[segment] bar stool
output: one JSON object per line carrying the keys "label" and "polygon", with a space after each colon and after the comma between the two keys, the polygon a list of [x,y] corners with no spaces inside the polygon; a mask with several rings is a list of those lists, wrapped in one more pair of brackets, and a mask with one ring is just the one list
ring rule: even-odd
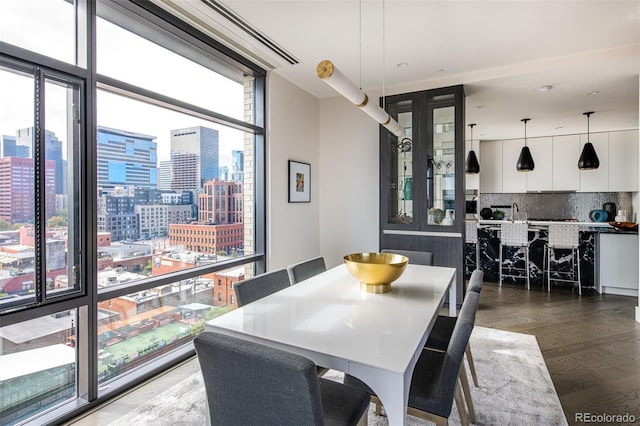
{"label": "bar stool", "polygon": [[476,266],[471,271],[471,272],[475,269],[481,269],[480,260],[480,250],[478,236],[478,221],[466,221],[465,240],[465,244],[471,244],[475,245],[475,263],[470,262],[471,258],[465,255],[465,273],[467,272],[467,268]]}
{"label": "bar stool", "polygon": [[[543,263],[543,274],[546,269],[548,290],[550,293],[551,280],[556,281],[577,283],[580,296],[581,294],[581,288],[580,267],[579,262],[580,258],[579,249],[579,228],[578,224],[549,224],[548,241],[545,256]],[[570,251],[571,260],[570,270],[562,270],[560,266],[567,257],[556,258],[555,250],[561,250]],[[560,278],[552,278],[551,274],[553,271]],[[556,266],[556,270],[552,270],[552,259]]]}
{"label": "bar stool", "polygon": [[[522,278],[524,277],[521,275],[513,275],[513,270],[514,271],[524,271],[527,285],[527,289],[530,289],[529,256],[528,225],[527,222],[509,222],[501,224],[501,235],[499,259],[499,285],[502,286],[503,277]],[[512,274],[503,274],[503,251],[504,247],[518,247],[519,249],[524,249],[525,257],[525,268],[516,268],[514,264],[510,269]]]}

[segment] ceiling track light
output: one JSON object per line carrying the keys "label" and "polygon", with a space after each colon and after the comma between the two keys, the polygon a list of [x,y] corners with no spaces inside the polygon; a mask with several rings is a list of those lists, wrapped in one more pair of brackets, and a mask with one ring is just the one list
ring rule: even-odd
{"label": "ceiling track light", "polygon": [[524,172],[533,171],[535,166],[529,147],[527,145],[526,127],[527,123],[531,119],[525,118],[521,120],[524,124],[524,145],[519,156],[516,167],[517,171]]}
{"label": "ceiling track light", "polygon": [[586,112],[582,114],[587,116],[587,141],[584,146],[578,161],[578,168],[581,170],[593,170],[598,169],[600,163],[594,147],[590,140],[589,118],[594,112]]}
{"label": "ceiling track light", "polygon": [[468,154],[465,165],[465,172],[468,174],[478,174],[480,171],[480,167],[478,159],[476,154],[473,148],[473,128],[476,124],[474,123],[469,124],[471,135],[471,149]]}
{"label": "ceiling track light", "polygon": [[383,109],[370,101],[368,95],[361,90],[353,83],[339,70],[334,65],[330,60],[323,60],[318,65],[316,69],[317,76],[352,103],[357,106],[386,128],[396,136],[401,137],[404,132],[403,128]]}

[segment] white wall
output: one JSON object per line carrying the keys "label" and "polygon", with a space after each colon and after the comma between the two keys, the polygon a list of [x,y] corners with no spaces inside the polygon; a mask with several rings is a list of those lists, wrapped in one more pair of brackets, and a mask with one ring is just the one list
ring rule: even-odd
{"label": "white wall", "polygon": [[341,96],[320,101],[320,192],[320,253],[324,256],[328,267],[340,264],[344,255],[355,252],[377,251],[379,246],[379,126],[375,121]]}
{"label": "white wall", "polygon": [[[320,252],[319,233],[319,208],[321,201],[320,185],[319,134],[319,100],[272,72],[268,74],[267,112],[268,128],[266,153],[267,195],[267,270],[280,269],[298,261],[318,256]],[[294,160],[311,164],[311,203],[288,203],[287,183],[288,179],[288,160]]]}

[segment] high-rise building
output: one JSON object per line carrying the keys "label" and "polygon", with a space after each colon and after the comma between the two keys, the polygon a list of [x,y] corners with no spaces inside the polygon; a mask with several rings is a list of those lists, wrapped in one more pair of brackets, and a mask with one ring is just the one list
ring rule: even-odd
{"label": "high-rise building", "polygon": [[157,146],[156,137],[132,132],[99,126],[97,133],[97,186],[102,189],[125,185],[130,185],[147,188],[157,188],[158,183],[157,156]]}
{"label": "high-rise building", "polygon": [[[35,216],[34,193],[34,167],[32,158],[8,157],[0,158],[0,218],[12,223],[33,223]],[[47,220],[55,215],[56,209],[55,179],[56,173],[54,160],[45,160],[45,184],[46,188],[45,213]]]}
{"label": "high-rise building", "polygon": [[[63,157],[63,143],[56,136],[54,132],[45,130],[45,138],[44,142],[45,152],[45,159],[54,161],[56,171],[55,182],[55,194],[66,194],[66,188],[67,164]],[[16,133],[15,144],[15,150],[13,156],[18,157],[33,158],[34,127],[19,129]]]}
{"label": "high-rise building", "polygon": [[0,135],[0,157],[16,157],[16,142],[16,137],[8,135]]}
{"label": "high-rise building", "polygon": [[171,160],[159,161],[158,174],[158,189],[163,190],[171,190],[172,182],[172,173]]}
{"label": "high-rise building", "polygon": [[232,150],[231,180],[235,182],[244,182],[244,151],[238,150]]}
{"label": "high-rise building", "polygon": [[219,143],[217,130],[199,126],[195,127],[173,130],[170,137],[172,170],[172,190],[197,190],[202,188],[204,183],[219,177]]}

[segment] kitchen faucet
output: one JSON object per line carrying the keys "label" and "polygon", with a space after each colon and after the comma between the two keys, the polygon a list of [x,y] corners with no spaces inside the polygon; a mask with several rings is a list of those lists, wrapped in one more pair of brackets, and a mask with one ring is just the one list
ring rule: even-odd
{"label": "kitchen faucet", "polygon": [[515,221],[516,217],[516,213],[520,212],[519,211],[519,208],[517,203],[514,202],[511,207],[511,217],[510,219],[512,222]]}

